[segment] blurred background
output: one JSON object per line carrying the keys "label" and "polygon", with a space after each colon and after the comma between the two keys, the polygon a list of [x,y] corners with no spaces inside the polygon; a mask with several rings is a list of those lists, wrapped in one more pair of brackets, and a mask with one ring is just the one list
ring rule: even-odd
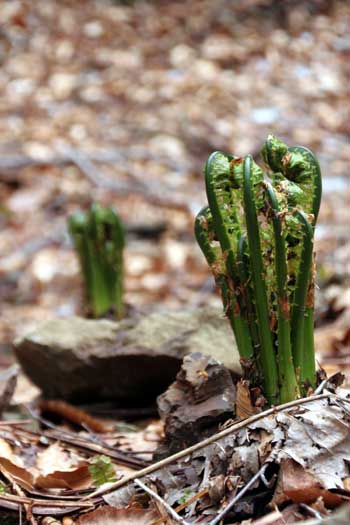
{"label": "blurred background", "polygon": [[350,5],[342,0],[287,1],[257,0],[93,1],[3,0],[0,5],[0,302],[0,366],[11,360],[10,342],[44,319],[82,313],[82,287],[78,265],[67,233],[66,216],[78,209],[87,209],[93,201],[115,206],[129,231],[126,255],[126,301],[136,310],[197,307],[202,304],[220,304],[206,264],[193,238],[193,218],[205,202],[202,168],[209,153],[217,148],[237,155],[254,154],[257,158],[265,137],[270,131],[288,143],[306,145],[318,155],[323,173],[324,194],[317,232],[318,280],[316,321],[318,358],[331,370],[350,365],[349,298],[350,210],[349,184],[350,150],[347,138],[350,129],[349,108]]}

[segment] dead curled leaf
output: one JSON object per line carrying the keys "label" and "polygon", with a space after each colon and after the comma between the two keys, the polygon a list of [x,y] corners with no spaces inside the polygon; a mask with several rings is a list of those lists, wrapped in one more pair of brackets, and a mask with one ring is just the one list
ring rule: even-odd
{"label": "dead curled leaf", "polygon": [[298,503],[304,503],[309,504],[315,502],[318,498],[322,498],[327,508],[333,508],[338,506],[349,498],[344,497],[340,495],[325,489],[320,482],[312,473],[308,471],[302,466],[291,459],[287,459],[282,461],[277,485],[271,506],[278,505],[288,500]]}
{"label": "dead curled leaf", "polygon": [[313,474],[325,489],[345,489],[343,480],[349,478],[349,468],[347,462],[349,457],[350,443],[350,421],[348,410],[335,403],[329,405],[326,399],[310,402],[295,415],[282,413],[277,416],[277,421],[282,427],[287,425],[286,439],[280,455],[280,459],[292,459]]}
{"label": "dead curled leaf", "polygon": [[92,483],[92,479],[89,470],[89,463],[75,458],[74,461],[66,454],[58,443],[53,444],[37,455],[37,461],[36,466],[28,468],[24,463],[19,454],[15,454],[9,444],[4,440],[0,440],[0,469],[11,476],[18,485],[27,490],[33,490],[34,487],[45,489],[52,488],[61,488],[75,490],[80,490],[91,487]]}
{"label": "dead curled leaf", "polygon": [[89,470],[89,465],[87,464],[82,464],[73,470],[67,471],[55,471],[45,476],[38,476],[35,480],[35,486],[39,488],[62,488],[76,490],[82,490],[91,487],[92,483],[92,479]]}
{"label": "dead curled leaf", "polygon": [[166,522],[161,519],[160,513],[153,507],[145,509],[137,505],[133,505],[125,508],[101,507],[80,517],[77,522],[77,525],[150,525],[154,522],[157,522],[157,524],[161,525]]}
{"label": "dead curled leaf", "polygon": [[247,381],[242,380],[237,383],[236,388],[236,414],[238,418],[244,419],[253,415],[257,413],[261,410],[254,406],[251,399],[249,386]]}
{"label": "dead curled leaf", "polygon": [[9,473],[15,482],[23,488],[28,490],[32,490],[34,486],[34,482],[33,475],[26,469],[17,465],[8,459],[0,456],[0,467],[1,471],[5,473]]}

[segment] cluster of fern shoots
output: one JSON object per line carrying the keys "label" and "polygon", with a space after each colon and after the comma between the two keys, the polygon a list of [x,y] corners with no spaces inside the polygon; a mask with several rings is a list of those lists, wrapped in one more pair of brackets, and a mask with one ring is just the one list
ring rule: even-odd
{"label": "cluster of fern shoots", "polygon": [[68,221],[68,228],[78,257],[85,286],[85,294],[90,316],[99,317],[110,314],[120,319],[124,314],[123,289],[123,252],[125,244],[125,237],[124,228],[117,214],[110,208],[105,208],[95,202],[89,211],[85,213],[78,211],[71,216]]}
{"label": "cluster of fern shoots", "polygon": [[313,246],[314,230],[319,210],[321,197],[321,177],[319,165],[313,153],[305,147],[289,147],[271,134],[263,145],[262,156],[267,168],[265,174],[249,155],[243,158],[218,152],[211,154],[205,166],[205,179],[208,205],[199,212],[195,222],[195,235],[211,269],[218,287],[221,291],[225,312],[231,324],[240,354],[243,368],[252,384],[262,386],[264,394],[269,404],[283,403],[297,398],[315,387],[316,380],[313,321],[315,274]]}

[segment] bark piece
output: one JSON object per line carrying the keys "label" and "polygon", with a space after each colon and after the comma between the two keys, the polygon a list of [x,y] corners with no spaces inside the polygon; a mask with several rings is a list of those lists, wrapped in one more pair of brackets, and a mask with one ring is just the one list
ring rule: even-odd
{"label": "bark piece", "polygon": [[213,358],[199,353],[194,353],[185,357],[180,371],[177,375],[176,380],[165,393],[158,397],[158,406],[160,417],[165,423],[166,445],[172,453],[185,446],[189,446],[217,429],[217,424],[233,416],[236,397],[236,390],[229,370]]}

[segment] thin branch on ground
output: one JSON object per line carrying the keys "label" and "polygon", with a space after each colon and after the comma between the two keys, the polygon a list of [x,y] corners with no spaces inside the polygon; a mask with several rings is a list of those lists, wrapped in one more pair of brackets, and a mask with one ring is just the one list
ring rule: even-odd
{"label": "thin branch on ground", "polygon": [[[11,474],[5,469],[0,466],[0,470],[3,476],[10,482],[15,493],[20,497],[26,497],[24,492],[21,488],[17,483]],[[31,503],[24,503],[23,506],[25,510],[27,518],[29,521],[31,525],[37,525],[37,521],[32,514],[32,507]]]}
{"label": "thin branch on ground", "polygon": [[208,525],[217,525],[226,515],[233,507],[256,482],[261,478],[270,462],[273,460],[272,453],[270,458],[265,462],[259,470],[249,481],[229,502],[224,509],[219,512],[214,519],[210,521]]}
{"label": "thin branch on ground", "polygon": [[101,487],[91,494],[83,498],[83,500],[103,494],[109,493],[124,486],[133,481],[137,478],[141,478],[175,462],[191,454],[196,451],[201,449],[259,420],[274,414],[309,403],[323,399],[331,399],[350,403],[350,400],[331,393],[327,393],[296,400],[271,408],[232,425],[204,440],[143,469],[129,475],[111,484],[107,487]]}
{"label": "thin branch on ground", "polygon": [[300,507],[308,512],[308,514],[320,520],[324,520],[325,518],[326,517],[319,512],[308,505],[304,503],[300,503]]}
{"label": "thin branch on ground", "polygon": [[71,501],[53,500],[34,498],[30,498],[26,496],[19,496],[10,494],[0,493],[0,499],[18,503],[23,504],[32,504],[36,506],[49,507],[61,507],[65,508],[69,507],[76,508],[93,508],[96,503],[91,501]]}
{"label": "thin branch on ground", "polygon": [[154,491],[151,489],[140,480],[137,477],[134,481],[134,483],[140,487],[153,498],[157,501],[165,508],[168,513],[175,521],[181,525],[189,525],[169,504]]}
{"label": "thin branch on ground", "polygon": [[[148,462],[139,458],[130,456],[130,453],[126,454],[122,451],[109,446],[103,446],[86,437],[78,436],[75,434],[66,430],[60,429],[55,425],[46,419],[39,416],[28,404],[25,407],[33,418],[50,429],[50,431],[45,433],[46,437],[53,440],[58,440],[67,443],[73,447],[90,451],[99,454],[103,454],[112,458],[119,462],[119,463],[131,468],[141,468],[146,466]],[[32,431],[24,431],[33,434],[37,434]]]}

